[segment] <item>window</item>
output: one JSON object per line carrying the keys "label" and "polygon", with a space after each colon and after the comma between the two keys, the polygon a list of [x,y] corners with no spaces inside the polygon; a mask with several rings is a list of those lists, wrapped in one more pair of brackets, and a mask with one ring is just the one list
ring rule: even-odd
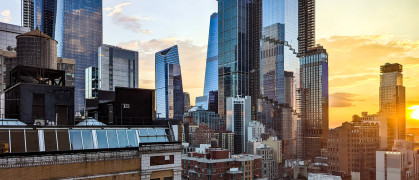
{"label": "window", "polygon": [[82,130],[83,145],[83,149],[94,149],[93,141],[92,130]]}
{"label": "window", "polygon": [[108,144],[107,140],[106,131],[104,130],[96,130],[97,138],[98,148],[102,149],[107,148],[108,148]]}
{"label": "window", "polygon": [[109,148],[118,148],[119,146],[118,140],[117,137],[116,130],[106,130],[107,132],[108,141],[109,145]]}
{"label": "window", "polygon": [[83,149],[82,140],[81,131],[79,130],[69,130],[70,132],[70,139],[73,151],[74,150],[79,150]]}
{"label": "window", "polygon": [[174,155],[170,155],[166,156],[154,156],[150,157],[150,166],[163,165],[170,164],[174,164]]}
{"label": "window", "polygon": [[10,130],[11,132],[11,152],[14,153],[25,152],[25,146],[24,131],[22,130]]}
{"label": "window", "polygon": [[9,147],[10,149],[9,142],[9,130],[0,130],[0,153],[9,153]]}
{"label": "window", "polygon": [[118,137],[119,143],[119,147],[123,148],[124,147],[128,147],[128,143],[126,131],[124,130],[117,130]]}
{"label": "window", "polygon": [[45,151],[57,151],[57,147],[56,134],[55,130],[44,130],[44,139],[45,147]]}
{"label": "window", "polygon": [[39,146],[38,131],[36,130],[26,130],[26,144],[27,152],[39,152]]}
{"label": "window", "polygon": [[57,130],[58,143],[59,151],[66,151],[70,150],[69,134],[68,130]]}
{"label": "window", "polygon": [[138,143],[136,131],[134,130],[127,130],[127,132],[129,144],[130,147],[138,147]]}

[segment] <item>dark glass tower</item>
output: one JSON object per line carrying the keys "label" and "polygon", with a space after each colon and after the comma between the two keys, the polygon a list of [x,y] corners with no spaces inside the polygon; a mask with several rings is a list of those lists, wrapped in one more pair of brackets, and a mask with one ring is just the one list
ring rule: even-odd
{"label": "dark glass tower", "polygon": [[300,58],[301,74],[301,117],[302,123],[301,125],[303,138],[301,139],[303,144],[302,149],[303,154],[302,159],[312,159],[321,155],[321,149],[327,146],[327,134],[329,127],[329,119],[328,106],[329,102],[328,93],[328,54],[324,48],[320,46],[319,47],[311,48],[305,55]]}
{"label": "dark glass tower", "polygon": [[228,97],[245,96],[249,95],[249,61],[247,47],[248,47],[247,36],[247,16],[248,0],[219,0],[218,4],[218,74],[219,112],[221,119],[225,119],[226,99]]}
{"label": "dark glass tower", "polygon": [[54,33],[54,39],[58,41],[57,56],[76,60],[75,79],[75,113],[79,112],[83,115],[84,109],[85,83],[85,69],[92,66],[97,68],[98,56],[98,49],[102,42],[102,0],[56,0],[56,19]]}
{"label": "dark glass tower", "polygon": [[196,106],[201,106],[203,109],[208,110],[208,104],[209,92],[212,91],[218,91],[218,14],[214,12],[211,16],[210,20],[209,35],[208,41],[207,58],[205,74],[204,91],[204,92],[203,96],[199,97],[196,98]]}
{"label": "dark glass tower", "polygon": [[297,115],[294,113],[297,109],[296,92],[299,87],[299,60],[297,56],[298,42],[298,2],[294,0],[263,0],[262,5],[262,37],[260,43],[260,70],[259,74],[261,99],[259,101],[259,110],[262,120],[266,127],[275,130],[279,139],[283,140],[284,144],[283,150],[284,154],[284,158],[292,158],[296,156],[297,149]]}
{"label": "dark glass tower", "polygon": [[54,17],[56,1],[58,0],[22,0],[22,16],[23,26],[26,27],[30,28],[32,30],[36,29],[37,27],[44,33],[51,37],[53,37],[54,30]]}
{"label": "dark glass tower", "polygon": [[157,118],[170,119],[179,119],[183,118],[184,108],[184,98],[183,87],[182,82],[181,69],[179,61],[178,49],[177,45],[176,45],[169,48],[156,53],[155,56],[155,75],[156,97],[156,110]]}

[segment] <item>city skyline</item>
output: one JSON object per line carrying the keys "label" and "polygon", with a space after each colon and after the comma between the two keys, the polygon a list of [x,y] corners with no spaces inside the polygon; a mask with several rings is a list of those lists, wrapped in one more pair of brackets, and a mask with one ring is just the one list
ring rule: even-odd
{"label": "city skyline", "polygon": [[[418,88],[419,80],[414,78],[418,76],[419,72],[415,68],[419,67],[419,37],[414,31],[418,23],[408,23],[418,12],[413,12],[413,7],[417,7],[418,3],[411,0],[402,4],[387,1],[371,1],[367,2],[353,1],[349,2],[325,0],[318,0],[316,10],[316,44],[321,44],[327,49],[331,60],[329,65],[330,73],[329,81],[330,97],[330,128],[336,127],[344,121],[350,121],[352,115],[362,111],[367,111],[373,113],[378,112],[379,97],[379,66],[387,62],[403,64],[404,68],[404,82],[406,89],[407,127],[414,127],[419,125],[419,121],[412,120],[409,108],[419,104],[419,93],[414,90]],[[104,43],[121,46],[128,49],[139,51],[140,69],[140,81],[139,86],[143,88],[154,88],[154,53],[158,50],[179,43],[180,59],[183,72],[184,92],[190,92],[193,105],[196,96],[202,94],[204,84],[206,45],[209,23],[208,18],[216,9],[216,0],[204,1],[202,7],[192,10],[195,2],[189,2],[185,10],[198,14],[192,18],[183,17],[185,21],[177,20],[164,26],[174,28],[174,32],[166,33],[167,29],[155,24],[168,21],[172,21],[181,15],[159,17],[145,9],[157,2],[136,1],[131,3],[122,1],[112,2],[105,0],[103,5],[104,29]],[[20,25],[20,1],[15,1],[6,2],[6,6],[0,8],[0,21]],[[143,31],[131,32],[129,27],[125,27],[127,34],[120,37],[111,35],[116,31],[124,28],[124,24],[118,24],[113,18],[126,18],[135,16],[134,21],[144,26]],[[196,31],[189,35],[185,32],[179,32],[193,22],[198,22],[190,32]],[[158,5],[163,5],[164,9],[168,9],[171,4],[161,0]],[[394,11],[394,17],[384,13],[389,8]],[[351,66],[341,65],[346,62],[352,62]],[[170,12],[178,12],[182,10],[177,9]],[[181,4],[188,2],[180,0]],[[363,6],[354,6],[358,3]],[[335,16],[329,16],[331,12]],[[11,18],[7,18],[9,13]],[[152,32],[147,32],[148,28]]]}

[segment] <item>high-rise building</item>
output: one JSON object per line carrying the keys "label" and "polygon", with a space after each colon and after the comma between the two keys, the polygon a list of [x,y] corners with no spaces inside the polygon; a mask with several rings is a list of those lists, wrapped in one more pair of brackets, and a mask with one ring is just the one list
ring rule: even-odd
{"label": "high-rise building", "polygon": [[102,43],[102,0],[74,0],[70,1],[66,0],[57,0],[56,5],[54,33],[53,38],[58,41],[58,46],[57,53],[58,57],[68,58],[76,60],[75,79],[75,113],[79,112],[82,116],[84,114],[85,80],[85,69],[89,67],[97,67],[98,57],[98,50]]}
{"label": "high-rise building", "polygon": [[371,180],[375,179],[375,153],[380,147],[379,124],[359,121],[354,121],[350,123],[348,122],[343,123],[342,126],[329,130],[328,138],[327,151],[328,168],[330,172],[343,172],[343,176],[350,176],[354,172],[359,173],[362,180]]}
{"label": "high-rise building", "polygon": [[24,27],[28,27],[32,30],[38,28],[44,33],[51,37],[53,37],[54,31],[54,26],[55,12],[56,4],[57,0],[22,0],[22,23]]}
{"label": "high-rise building", "polygon": [[98,66],[99,90],[105,90],[114,91],[116,87],[121,87],[138,88],[138,52],[129,50],[114,46],[104,44],[99,47]]}
{"label": "high-rise building", "polygon": [[296,93],[299,87],[299,60],[297,56],[298,42],[298,1],[292,0],[283,0],[279,1],[262,1],[262,31],[260,43],[260,63],[259,76],[260,82],[259,87],[261,96],[258,111],[262,113],[262,122],[269,128],[275,130],[278,138],[284,141],[284,156],[292,158],[296,156],[297,132],[297,117],[295,111],[297,110]]}
{"label": "high-rise building", "polygon": [[98,98],[99,84],[99,71],[97,67],[90,67],[85,69],[85,89],[86,87],[85,94],[85,98],[88,99]]}
{"label": "high-rise building", "polygon": [[304,56],[300,56],[301,78],[301,89],[300,93],[301,103],[301,120],[300,127],[302,139],[299,143],[299,146],[303,152],[302,157],[304,159],[312,159],[317,156],[321,156],[321,149],[327,145],[327,135],[329,127],[329,117],[328,106],[329,102],[328,93],[328,55],[325,49],[320,46],[319,47],[311,48]]}
{"label": "high-rise building", "polygon": [[263,178],[267,178],[269,180],[273,180],[278,178],[278,163],[275,158],[274,154],[275,154],[273,149],[268,146],[264,144],[262,144],[257,147],[256,150],[256,155],[258,155],[262,157],[262,170],[261,168]]}
{"label": "high-rise building", "polygon": [[25,27],[9,24],[0,22],[0,49],[1,49],[5,51],[15,51],[17,44],[16,36],[30,31],[30,29]]}
{"label": "high-rise building", "polygon": [[315,46],[315,0],[298,0],[298,44],[299,44],[298,48],[298,52],[300,56],[304,56],[310,49],[311,48]]}
{"label": "high-rise building", "polygon": [[218,78],[219,108],[218,113],[222,116],[220,117],[226,119],[226,98],[230,97],[243,96],[249,95],[249,68],[247,45],[248,45],[247,38],[247,14],[248,0],[219,0],[218,3],[218,68]]}
{"label": "high-rise building", "polygon": [[399,139],[404,140],[406,136],[406,128],[405,105],[405,87],[403,86],[403,82],[402,65],[395,63],[394,64],[386,63],[385,65],[381,66],[380,85],[379,91],[380,107],[379,111],[382,116],[387,119],[387,142],[388,148],[391,148],[395,140]]}
{"label": "high-rise building", "polygon": [[184,92],[184,112],[187,112],[190,108],[191,107],[190,102],[190,94],[188,92]]}
{"label": "high-rise building", "polygon": [[208,110],[211,111],[216,112],[214,113],[218,114],[218,91],[210,91],[209,94]]}
{"label": "high-rise building", "polygon": [[183,117],[184,107],[184,102],[183,87],[182,82],[181,69],[179,61],[178,48],[176,44],[174,46],[158,52],[155,55],[155,69],[156,103],[156,112],[157,116],[161,118],[174,119],[180,119]]}
{"label": "high-rise building", "polygon": [[246,144],[248,137],[247,131],[249,124],[251,120],[251,97],[247,96],[243,98],[238,96],[236,97],[228,97],[226,100],[226,127],[227,131],[231,131],[236,134],[234,135],[235,139],[234,144],[235,149],[234,154],[240,154],[246,152]]}
{"label": "high-rise building", "polygon": [[352,121],[355,121],[359,123],[364,123],[375,124],[379,125],[379,135],[381,140],[380,141],[380,149],[386,149],[390,146],[387,145],[387,139],[388,131],[387,133],[388,127],[387,129],[388,123],[387,118],[383,117],[379,114],[368,114],[368,112],[362,112],[361,116],[355,115],[352,116]]}
{"label": "high-rise building", "polygon": [[206,110],[208,110],[209,94],[210,91],[217,91],[218,89],[218,14],[214,12],[211,16],[210,21],[209,34],[208,41],[207,58],[205,74],[204,91],[203,96],[199,97],[196,98],[196,106],[201,106]]}

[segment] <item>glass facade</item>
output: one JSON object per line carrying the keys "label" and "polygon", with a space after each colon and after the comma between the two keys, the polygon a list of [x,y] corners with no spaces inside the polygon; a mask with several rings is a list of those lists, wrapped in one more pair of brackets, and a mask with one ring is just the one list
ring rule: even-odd
{"label": "glass facade", "polygon": [[41,152],[46,151],[64,151],[73,150],[96,149],[117,148],[138,147],[140,142],[141,143],[170,142],[171,137],[169,133],[170,129],[166,128],[149,128],[133,128],[129,129],[121,128],[77,128],[67,129],[63,128],[59,129],[49,128],[39,128],[35,130],[26,128],[16,129],[17,128],[7,129],[0,129],[0,154],[5,153]]}
{"label": "glass facade", "polygon": [[248,0],[219,0],[218,3],[218,73],[219,110],[218,111],[222,119],[225,119],[225,103],[227,97],[235,97],[238,95],[244,96],[249,94],[249,65],[247,51],[247,14]]}
{"label": "glass facade", "polygon": [[157,118],[176,119],[180,119],[183,117],[184,109],[184,98],[182,80],[181,72],[181,68],[179,62],[178,47],[176,45],[169,48],[156,53],[155,56],[155,75],[156,97],[156,112]]}
{"label": "glass facade", "polygon": [[[214,12],[211,16],[210,23],[208,43],[207,56],[206,68],[205,72],[204,93],[202,97],[197,97],[196,105],[201,107],[206,110],[208,110],[208,104],[209,92],[212,91],[218,91],[218,14]],[[200,103],[198,103],[198,98],[201,98]]]}
{"label": "glass facade", "polygon": [[114,91],[116,87],[123,87],[138,88],[138,52],[129,50],[123,49],[119,47],[107,45],[104,44],[99,47],[99,58],[98,62],[99,78],[99,90],[105,90]]}
{"label": "glass facade", "polygon": [[16,36],[30,31],[30,29],[20,26],[4,23],[0,22],[0,49],[5,50],[3,51],[8,51],[8,47],[10,46],[12,48],[16,48],[17,44]]}
{"label": "glass facade", "polygon": [[299,77],[300,71],[299,60],[297,56],[298,42],[298,1],[292,0],[262,0],[262,36],[260,44],[260,61],[259,78],[261,99],[258,104],[258,112],[261,113],[261,118],[266,127],[274,129],[280,139],[285,141],[284,152],[284,156],[292,156],[296,155],[297,123],[297,117],[292,112],[298,109],[295,94],[299,87]]}
{"label": "glass facade", "polygon": [[305,54],[307,55],[300,58],[301,72],[302,107],[302,121],[303,135],[304,137],[302,141],[304,145],[303,144],[304,159],[311,159],[321,155],[321,149],[326,145],[329,119],[328,106],[329,101],[328,94],[328,54],[322,47],[313,48]]}
{"label": "glass facade", "polygon": [[97,67],[98,57],[98,49],[102,42],[102,0],[56,0],[56,13],[54,32],[54,39],[58,41],[58,57],[68,58],[76,60],[75,75],[75,113],[80,112],[84,115],[85,79],[85,69],[89,67]]}
{"label": "glass facade", "polygon": [[[33,11],[23,11],[25,13],[31,13],[33,12],[33,16],[27,15],[28,17],[32,17],[34,18],[33,22],[33,26],[29,27],[28,25],[28,27],[32,29],[32,30],[37,28],[46,34],[51,37],[53,37],[54,20],[55,8],[56,0],[33,0],[34,7]],[[23,23],[26,24],[30,24],[28,21],[27,23]],[[22,7],[25,8],[27,7]]]}

